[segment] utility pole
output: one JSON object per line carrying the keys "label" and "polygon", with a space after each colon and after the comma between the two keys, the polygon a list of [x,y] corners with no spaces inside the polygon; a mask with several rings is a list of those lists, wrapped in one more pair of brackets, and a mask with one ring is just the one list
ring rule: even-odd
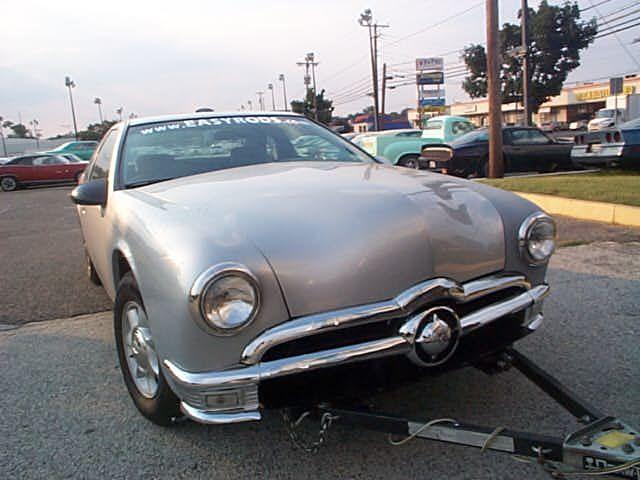
{"label": "utility pole", "polygon": [[39,149],[39,121],[36,119],[34,119],[29,122],[32,128],[32,134],[36,142],[36,148]]}
{"label": "utility pole", "polygon": [[100,122],[102,125],[104,123],[102,111],[102,102],[101,98],[97,97],[94,100],[94,104],[96,104],[98,109],[99,116]]}
{"label": "utility pole", "polygon": [[123,107],[120,107],[115,110],[115,111],[119,116],[119,121],[123,121],[122,120]]}
{"label": "utility pole", "polygon": [[264,93],[265,92],[261,91],[256,92],[256,93],[258,97],[258,102],[260,110],[260,111],[264,111],[264,106],[263,97]]}
{"label": "utility pole", "polygon": [[284,74],[279,74],[279,79],[282,83],[283,90],[284,108],[285,111],[288,111],[288,107],[286,89],[285,78]]}
{"label": "utility pole", "polygon": [[498,27],[499,18],[498,7],[498,0],[486,0],[486,13],[487,63],[488,96],[489,110],[489,155],[488,176],[491,178],[502,178],[504,168],[503,162],[501,105],[500,82],[499,42]]}
{"label": "utility pole", "polygon": [[367,27],[369,35],[370,50],[372,73],[372,80],[374,104],[374,130],[378,131],[380,126],[379,123],[379,98],[378,79],[377,56],[377,40],[379,36],[378,32],[378,28],[386,28],[390,25],[381,25],[374,22],[372,12],[370,9],[366,9],[360,16],[358,21],[361,26]]}
{"label": "utility pole", "polygon": [[[306,97],[308,98],[311,88],[313,89],[312,106],[313,104],[314,117],[317,121],[318,117],[317,112],[317,96],[315,76],[315,67],[319,64],[314,61],[314,52],[307,53],[303,62],[296,62],[297,66],[305,66],[305,73],[304,82],[306,89]],[[309,74],[310,66],[312,71],[312,78]],[[313,82],[312,87],[310,87],[312,80],[313,76]]]}
{"label": "utility pole", "polygon": [[386,63],[383,63],[382,78],[382,83],[381,106],[381,116],[379,122],[381,130],[384,130],[385,104],[386,94],[386,82],[387,78],[386,69]]}
{"label": "utility pole", "polygon": [[253,108],[253,105],[251,100],[248,100],[247,102],[250,112]]}
{"label": "utility pole", "polygon": [[521,0],[521,39],[522,61],[522,85],[524,126],[531,126],[530,91],[529,53],[528,30],[528,0]]}
{"label": "utility pole", "polygon": [[272,83],[269,83],[267,87],[271,91],[272,107],[272,111],[275,111],[276,109],[275,102],[274,87]]}
{"label": "utility pole", "polygon": [[76,118],[75,111],[72,94],[72,88],[75,88],[76,86],[75,82],[67,75],[65,78],[65,86],[68,88],[71,108],[72,113],[74,130],[75,140],[78,141],[78,134]]}

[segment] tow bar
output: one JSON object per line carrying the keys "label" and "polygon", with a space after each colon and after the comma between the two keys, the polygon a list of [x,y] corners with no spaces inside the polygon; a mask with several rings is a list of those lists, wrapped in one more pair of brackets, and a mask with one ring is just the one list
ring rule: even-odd
{"label": "tow bar", "polygon": [[[529,432],[511,430],[503,427],[495,428],[462,423],[452,419],[439,419],[428,421],[415,421],[396,416],[372,412],[366,409],[341,408],[326,404],[320,404],[311,412],[304,412],[295,419],[291,415],[291,409],[284,410],[283,416],[291,437],[296,445],[308,452],[316,452],[326,441],[329,428],[335,422],[389,434],[391,445],[401,445],[415,438],[419,438],[478,448],[482,451],[492,450],[513,455],[516,459],[539,464],[552,478],[610,476],[640,480],[640,430],[633,428],[616,418],[604,414],[578,396],[520,352],[512,348],[506,350],[503,358],[508,364],[512,365],[582,423],[584,427],[568,435],[565,439]],[[321,427],[318,441],[308,446],[302,444],[295,430],[303,419],[311,415],[321,418]],[[403,437],[398,440],[392,440],[392,436]]]}

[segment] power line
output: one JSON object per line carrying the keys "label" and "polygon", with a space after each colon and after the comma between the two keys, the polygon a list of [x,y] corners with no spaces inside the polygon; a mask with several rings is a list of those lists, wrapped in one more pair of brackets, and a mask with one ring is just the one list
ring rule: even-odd
{"label": "power line", "polygon": [[400,42],[419,34],[426,32],[426,31],[441,25],[447,22],[457,18],[462,15],[484,4],[484,1],[477,3],[470,7],[466,9],[454,14],[424,28],[404,36],[395,41],[388,44],[389,46],[394,45]]}
{"label": "power line", "polygon": [[[612,15],[610,14],[606,16],[607,20],[601,21],[599,25],[612,22],[626,17],[629,15],[632,15],[637,13],[640,12],[640,9],[638,9],[627,13],[612,18],[608,18]],[[634,7],[638,5],[639,4],[637,4],[630,5]],[[620,11],[615,11],[617,12],[612,12],[615,13],[620,13]]]}
{"label": "power line", "polygon": [[[634,63],[640,68],[640,63],[635,57],[629,50],[625,44],[621,41],[617,34],[619,32],[614,30],[614,31],[605,34],[601,36],[596,36],[595,39],[600,38],[613,34],[617,41],[620,46]],[[598,6],[594,4],[592,0],[588,0],[590,4],[594,9],[596,13],[600,18],[600,20],[603,20],[603,16],[596,7]],[[632,26],[625,28],[619,31],[623,31],[629,28],[631,28],[636,25],[632,25]]]}
{"label": "power line", "polygon": [[598,31],[598,35],[609,30],[617,28],[631,22],[640,20],[640,16],[636,16],[636,17],[624,20],[616,24],[607,26],[603,28],[604,29]]}
{"label": "power line", "polygon": [[594,4],[590,1],[591,6],[587,7],[584,8],[579,10],[581,13],[585,11],[587,11],[591,9],[594,9],[599,6],[610,2],[611,0],[604,0],[596,4]]}
{"label": "power line", "polygon": [[[622,32],[638,26],[640,26],[640,22],[615,30],[594,37],[595,39],[599,39],[610,35],[614,35],[620,32]],[[640,63],[634,57],[630,55],[633,59],[636,64],[640,67]],[[626,47],[625,45],[625,49],[626,51]],[[617,34],[616,37],[617,39]]]}

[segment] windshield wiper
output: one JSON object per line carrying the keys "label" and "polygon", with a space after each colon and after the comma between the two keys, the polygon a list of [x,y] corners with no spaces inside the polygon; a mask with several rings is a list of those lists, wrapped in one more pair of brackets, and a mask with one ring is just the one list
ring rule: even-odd
{"label": "windshield wiper", "polygon": [[167,178],[152,179],[142,180],[126,184],[125,187],[127,189],[145,186],[178,178],[179,177],[165,177]]}

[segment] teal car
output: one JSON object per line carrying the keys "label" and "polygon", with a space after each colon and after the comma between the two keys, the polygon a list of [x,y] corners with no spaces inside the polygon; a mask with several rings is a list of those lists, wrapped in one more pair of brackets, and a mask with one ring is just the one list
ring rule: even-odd
{"label": "teal car", "polygon": [[393,164],[413,168],[419,168],[418,159],[423,147],[429,144],[442,143],[447,143],[476,128],[474,124],[464,117],[450,116],[440,116],[431,118],[427,121],[423,130],[406,131],[395,134],[391,131],[387,132],[372,132],[368,134],[362,134],[351,140],[373,156],[383,157]]}
{"label": "teal car", "polygon": [[72,141],[63,144],[51,150],[43,153],[60,155],[61,154],[73,154],[84,160],[89,160],[97,146],[98,142],[94,141]]}

